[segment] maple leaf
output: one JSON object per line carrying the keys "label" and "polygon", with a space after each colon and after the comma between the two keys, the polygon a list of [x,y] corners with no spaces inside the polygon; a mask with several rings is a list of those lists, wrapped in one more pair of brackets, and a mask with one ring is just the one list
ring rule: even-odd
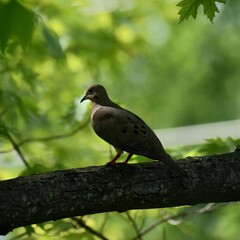
{"label": "maple leaf", "polygon": [[226,0],[183,0],[176,5],[179,6],[181,8],[178,13],[180,16],[180,22],[181,22],[188,19],[191,15],[194,19],[196,19],[199,6],[202,5],[203,7],[204,14],[208,17],[211,22],[212,22],[214,18],[216,13],[219,12],[216,2],[222,3],[226,3]]}

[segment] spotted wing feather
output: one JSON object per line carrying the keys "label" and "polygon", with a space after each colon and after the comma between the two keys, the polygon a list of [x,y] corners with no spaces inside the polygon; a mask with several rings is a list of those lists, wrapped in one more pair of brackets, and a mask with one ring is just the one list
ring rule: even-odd
{"label": "spotted wing feather", "polygon": [[115,147],[130,153],[141,155],[154,159],[160,159],[165,153],[161,143],[157,137],[151,129],[147,125],[143,120],[134,114],[124,109],[119,109],[110,107],[102,106],[93,114],[92,121],[93,128],[99,137],[100,137]]}

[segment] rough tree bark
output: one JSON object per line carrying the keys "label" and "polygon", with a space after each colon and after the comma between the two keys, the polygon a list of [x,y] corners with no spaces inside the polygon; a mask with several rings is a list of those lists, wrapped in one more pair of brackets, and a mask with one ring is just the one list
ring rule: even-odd
{"label": "rough tree bark", "polygon": [[160,163],[156,162],[141,164],[134,164],[127,166],[112,166],[90,167],[82,169],[74,169],[44,173],[30,176],[17,178],[0,182],[0,234],[4,235],[18,227],[58,219],[89,214],[113,211],[118,211],[120,212],[132,209],[143,209],[167,207],[185,205],[192,205],[200,203],[240,201],[240,151],[238,147],[235,152],[226,154],[183,159],[177,162],[181,168],[185,169],[191,175],[193,179],[192,183],[188,182],[167,167]]}

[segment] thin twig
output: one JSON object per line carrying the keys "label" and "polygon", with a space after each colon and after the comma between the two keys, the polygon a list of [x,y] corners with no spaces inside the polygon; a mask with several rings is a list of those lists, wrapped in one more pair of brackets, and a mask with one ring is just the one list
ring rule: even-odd
{"label": "thin twig", "polygon": [[79,226],[83,228],[87,231],[99,238],[103,240],[108,240],[108,238],[107,238],[100,233],[95,230],[91,227],[87,225],[86,224],[83,220],[79,218],[73,217],[72,220],[74,220]]}
{"label": "thin twig", "polygon": [[107,221],[109,217],[109,213],[105,213],[104,218],[104,219],[100,228],[99,232],[102,233],[107,223]]}
{"label": "thin twig", "polygon": [[135,220],[128,211],[125,213],[132,226],[136,233],[136,239],[141,240],[142,240],[142,237],[141,237],[139,229]]}
{"label": "thin twig", "polygon": [[6,136],[9,140],[11,143],[13,147],[16,151],[26,167],[29,168],[30,168],[30,167],[23,154],[19,147],[19,146],[15,141],[10,134],[6,129],[5,127],[5,132]]}
{"label": "thin twig", "polygon": [[[89,122],[89,120],[82,125],[78,127],[69,133],[56,135],[44,137],[36,137],[28,138],[24,139],[17,144],[18,146],[19,147],[32,142],[44,142],[51,141],[64,138],[70,137],[74,135],[79,131],[86,127]],[[0,153],[8,153],[14,150],[15,149],[8,149],[10,150],[6,150],[0,151]]]}
{"label": "thin twig", "polygon": [[199,214],[211,212],[219,209],[222,207],[228,205],[226,204],[220,204],[216,205],[215,203],[208,203],[202,208],[196,210],[184,211],[180,213],[176,214],[172,216],[164,216],[162,219],[158,220],[147,227],[141,231],[140,231],[138,235],[137,235],[133,238],[130,240],[137,240],[139,239],[139,235],[142,237],[161,224],[170,220],[187,217],[191,215],[197,215]]}
{"label": "thin twig", "polygon": [[46,137],[34,138],[28,138],[23,140],[18,143],[19,146],[21,146],[27,143],[32,142],[45,142],[54,140],[59,139],[70,137],[74,135],[79,131],[86,127],[89,122],[88,120],[87,122],[86,122],[82,125],[78,127],[72,131],[68,133],[64,134],[55,135]]}

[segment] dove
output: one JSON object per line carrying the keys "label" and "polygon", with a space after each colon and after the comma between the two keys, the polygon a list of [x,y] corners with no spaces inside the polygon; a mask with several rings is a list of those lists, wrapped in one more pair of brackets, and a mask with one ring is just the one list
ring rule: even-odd
{"label": "dove", "polygon": [[130,158],[134,155],[141,155],[151,159],[160,161],[186,178],[187,174],[183,169],[179,167],[171,157],[164,149],[159,139],[150,127],[139,117],[135,114],[121,107],[110,99],[105,88],[101,85],[96,84],[89,87],[81,101],[89,100],[93,103],[91,111],[90,121],[93,129],[98,136],[114,147],[116,151],[116,156],[106,165],[116,165],[116,162],[123,152],[127,152],[129,154],[123,164],[127,165]]}

